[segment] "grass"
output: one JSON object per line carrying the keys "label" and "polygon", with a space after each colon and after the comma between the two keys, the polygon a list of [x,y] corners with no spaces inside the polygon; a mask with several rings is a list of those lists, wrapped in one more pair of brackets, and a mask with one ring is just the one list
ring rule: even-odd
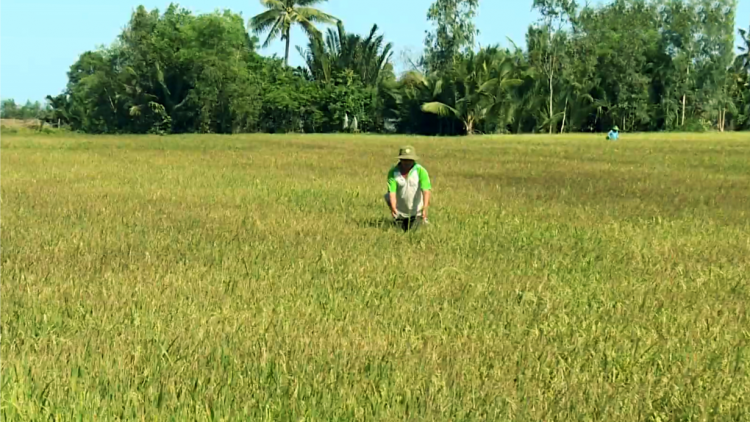
{"label": "grass", "polygon": [[[750,420],[750,287],[750,134],[625,135],[613,144],[599,136],[529,136],[452,139],[364,136],[316,136],[52,137],[5,134],[2,139],[2,419],[6,420],[432,420],[647,421]],[[414,144],[431,176],[435,195],[430,228],[409,235],[388,228],[384,200],[386,174],[399,144]]]}
{"label": "grass", "polygon": [[0,119],[0,124],[5,128],[27,128],[31,129],[39,127],[39,119],[25,119],[27,120],[19,119],[8,119],[2,118],[4,119]]}
{"label": "grass", "polygon": [[24,120],[18,119],[0,119],[0,134],[5,135],[35,136],[46,135],[57,135],[72,136],[71,132],[65,128],[59,128],[54,125],[46,124],[37,119],[28,119]]}

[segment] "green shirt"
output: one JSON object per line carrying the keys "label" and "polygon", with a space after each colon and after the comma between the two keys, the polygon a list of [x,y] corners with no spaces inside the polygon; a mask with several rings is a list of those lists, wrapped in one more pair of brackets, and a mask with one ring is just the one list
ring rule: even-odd
{"label": "green shirt", "polygon": [[394,166],[388,173],[388,189],[389,193],[395,193],[397,198],[396,209],[398,218],[405,218],[415,216],[421,216],[423,205],[423,191],[428,191],[432,189],[429,175],[426,169],[419,164],[415,164],[406,177],[402,175],[398,165]]}

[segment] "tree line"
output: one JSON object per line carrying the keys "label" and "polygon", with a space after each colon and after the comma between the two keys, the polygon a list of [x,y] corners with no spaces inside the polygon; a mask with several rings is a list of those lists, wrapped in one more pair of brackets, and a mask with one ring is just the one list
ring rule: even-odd
{"label": "tree line", "polygon": [[43,105],[38,101],[32,102],[28,101],[23,105],[19,105],[12,99],[7,99],[0,102],[0,118],[5,119],[15,119],[24,120],[37,119],[43,116],[46,111]]}
{"label": "tree line", "polygon": [[[604,132],[616,125],[623,131],[740,130],[750,127],[750,35],[740,29],[742,44],[734,49],[736,0],[615,0],[602,5],[581,7],[573,0],[533,0],[541,19],[528,27],[525,48],[475,47],[477,30],[473,22],[479,0],[436,0],[426,14],[433,27],[426,35],[424,52],[400,76],[394,72],[393,47],[374,24],[369,34],[349,34],[343,22],[313,6],[326,0],[260,0],[266,10],[245,23],[242,17],[229,11],[195,15],[173,3],[163,13],[139,7],[111,47],[85,52],[69,69],[67,86],[61,94],[47,97],[48,107],[38,112],[43,120],[62,123],[74,130],[92,133],[219,133],[276,132],[323,133],[350,130],[368,132],[449,135],[484,133],[535,133]],[[257,51],[277,38],[285,43],[285,58],[261,56]],[[300,26],[308,38],[292,52],[291,27]],[[304,57],[304,66],[288,67],[289,55],[296,53]]]}

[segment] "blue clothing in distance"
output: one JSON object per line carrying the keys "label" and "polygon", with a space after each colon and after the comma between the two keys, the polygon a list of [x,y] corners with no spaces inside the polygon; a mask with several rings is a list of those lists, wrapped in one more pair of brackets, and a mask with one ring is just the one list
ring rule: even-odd
{"label": "blue clothing in distance", "polygon": [[610,131],[607,136],[608,140],[615,141],[617,141],[618,140],[619,132],[614,131]]}

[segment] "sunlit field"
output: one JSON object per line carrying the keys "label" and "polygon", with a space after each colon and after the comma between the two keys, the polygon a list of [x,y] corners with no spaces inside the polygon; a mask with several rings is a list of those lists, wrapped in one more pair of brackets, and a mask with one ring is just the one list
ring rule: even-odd
{"label": "sunlit field", "polygon": [[[0,152],[2,200],[2,420],[274,420],[386,420],[647,421],[750,420],[750,134],[638,135],[623,133],[619,142],[606,142],[603,135],[440,138],[329,135],[123,137],[3,135]],[[388,226],[389,213],[383,201],[387,172],[401,144],[414,144],[431,176],[434,192],[429,227],[407,234]]]}

